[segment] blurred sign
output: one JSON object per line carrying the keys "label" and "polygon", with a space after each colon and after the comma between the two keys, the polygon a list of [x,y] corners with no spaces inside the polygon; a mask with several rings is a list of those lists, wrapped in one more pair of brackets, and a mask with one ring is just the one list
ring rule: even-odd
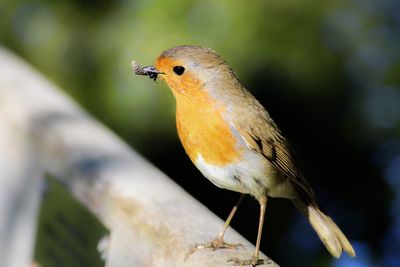
{"label": "blurred sign", "polygon": [[47,177],[40,210],[34,257],[36,266],[45,267],[101,267],[106,264],[98,248],[104,245],[108,237],[109,231],[94,215],[83,206],[57,181],[51,177]]}

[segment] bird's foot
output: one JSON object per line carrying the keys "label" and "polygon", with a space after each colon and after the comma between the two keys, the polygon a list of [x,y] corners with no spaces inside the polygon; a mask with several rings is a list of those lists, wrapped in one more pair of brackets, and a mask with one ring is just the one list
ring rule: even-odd
{"label": "bird's foot", "polygon": [[258,257],[254,256],[252,258],[245,260],[240,259],[236,258],[232,258],[227,261],[230,263],[231,263],[235,266],[247,266],[245,265],[254,266],[261,265],[265,263],[264,259],[261,259],[257,256]]}
{"label": "bird's foot", "polygon": [[238,247],[242,247],[243,245],[239,243],[233,243],[235,244],[230,243],[226,243],[222,238],[215,238],[211,243],[210,241],[211,245],[209,248],[212,248],[213,250],[222,249],[236,249]]}
{"label": "bird's foot", "polygon": [[206,249],[218,250],[219,249],[235,249],[238,247],[244,246],[242,244],[238,243],[235,244],[227,243],[222,239],[221,238],[217,238],[212,241],[204,244],[196,244],[192,245],[187,253],[186,252],[185,261],[191,256],[191,255],[199,250]]}

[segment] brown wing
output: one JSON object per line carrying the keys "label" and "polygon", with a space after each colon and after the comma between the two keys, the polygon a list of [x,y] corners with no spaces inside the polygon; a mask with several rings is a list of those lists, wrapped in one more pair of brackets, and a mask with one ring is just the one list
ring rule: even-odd
{"label": "brown wing", "polygon": [[299,175],[298,170],[294,163],[294,161],[287,147],[286,143],[284,139],[279,132],[271,133],[270,131],[273,129],[269,129],[263,132],[258,132],[253,129],[246,129],[240,128],[239,132],[251,149],[256,151],[263,155],[274,167],[286,176],[290,178],[296,179]]}
{"label": "brown wing", "polygon": [[[241,101],[241,103],[236,103],[238,108],[235,112],[236,114],[233,118],[235,127],[250,149],[258,152],[264,156],[275,169],[289,178],[300,191],[299,193],[311,201],[314,197],[311,187],[305,179],[300,173],[298,169],[288,144],[278,127],[270,117],[266,110],[262,106],[251,94],[244,90],[246,101]],[[243,113],[247,116],[244,118]]]}

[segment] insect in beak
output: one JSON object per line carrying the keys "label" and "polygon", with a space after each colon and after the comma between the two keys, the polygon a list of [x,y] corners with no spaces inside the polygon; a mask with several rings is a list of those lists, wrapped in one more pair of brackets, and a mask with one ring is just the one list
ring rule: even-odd
{"label": "insect in beak", "polygon": [[149,78],[154,80],[155,82],[159,74],[163,74],[163,72],[159,71],[153,66],[141,67],[136,61],[132,61],[131,65],[132,65],[133,70],[136,75],[145,75],[149,76]]}

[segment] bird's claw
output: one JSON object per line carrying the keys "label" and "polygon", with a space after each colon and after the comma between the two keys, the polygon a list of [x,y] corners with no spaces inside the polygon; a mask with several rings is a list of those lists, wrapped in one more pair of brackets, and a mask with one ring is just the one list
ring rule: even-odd
{"label": "bird's claw", "polygon": [[240,259],[236,258],[232,258],[227,261],[235,266],[244,266],[249,265],[255,267],[253,266],[261,265],[265,263],[264,259],[261,259],[257,257],[252,257],[252,258],[245,260]]}
{"label": "bird's claw", "polygon": [[202,244],[195,244],[191,246],[190,247],[188,252],[187,252],[184,260],[186,261],[192,254],[199,250],[206,249],[218,250],[219,249],[235,249],[239,247],[242,247],[243,245],[239,243],[231,244],[232,243],[227,243],[224,241],[218,238],[210,242],[209,242]]}
{"label": "bird's claw", "polygon": [[209,248],[212,248],[213,250],[222,249],[235,249],[239,247],[243,247],[243,245],[239,243],[226,243],[226,242],[218,238],[211,242],[210,241],[211,245]]}

